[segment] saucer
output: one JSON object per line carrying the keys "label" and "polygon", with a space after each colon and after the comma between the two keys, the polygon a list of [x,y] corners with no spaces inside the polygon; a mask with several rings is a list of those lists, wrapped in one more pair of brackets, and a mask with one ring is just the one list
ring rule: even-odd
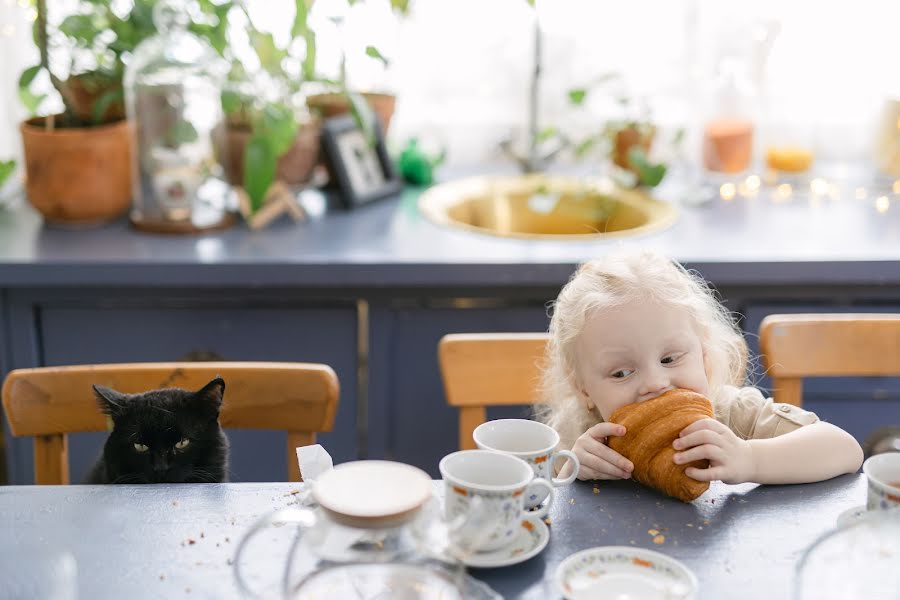
{"label": "saucer", "polygon": [[837,517],[836,524],[837,527],[843,527],[854,524],[867,515],[868,511],[866,505],[860,505],[848,509],[844,511]]}
{"label": "saucer", "polygon": [[513,565],[527,560],[541,552],[546,546],[549,540],[549,529],[542,519],[528,515],[521,521],[521,525],[514,534],[512,542],[497,550],[473,553],[461,559],[464,564],[470,567],[481,568],[492,568]]}
{"label": "saucer", "polygon": [[585,600],[589,598],[599,600],[692,600],[696,597],[698,588],[697,578],[684,564],[661,553],[636,547],[624,547],[608,546],[587,549],[571,555],[560,564],[556,571],[556,582],[561,593],[568,600]]}

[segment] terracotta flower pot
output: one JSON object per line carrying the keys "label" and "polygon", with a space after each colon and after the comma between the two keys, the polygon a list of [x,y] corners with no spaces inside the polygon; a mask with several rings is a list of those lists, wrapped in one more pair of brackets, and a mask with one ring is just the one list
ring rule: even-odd
{"label": "terracotta flower pot", "polygon": [[[349,100],[342,94],[326,93],[312,95],[307,98],[307,104],[309,108],[318,111],[324,119],[348,113],[350,109]],[[396,96],[390,94],[374,93],[361,93],[378,116],[382,126],[384,135],[386,135],[395,109],[396,101]]]}
{"label": "terracotta flower pot", "polygon": [[655,134],[655,128],[648,131],[643,131],[633,126],[629,126],[616,131],[614,140],[613,157],[613,162],[619,167],[630,170],[634,170],[630,163],[628,156],[630,149],[636,145],[642,148],[645,153],[649,154]]}
{"label": "terracotta flower pot", "polygon": [[88,128],[44,129],[44,118],[36,118],[19,125],[23,141],[26,175],[26,191],[30,202],[48,222],[71,225],[95,225],[115,219],[122,215],[130,206],[132,169],[131,160],[133,128],[128,121]]}
{"label": "terracotta flower pot", "polygon": [[[109,80],[100,80],[88,78],[84,76],[73,76],[63,82],[63,91],[76,116],[83,122],[94,123],[93,109],[96,103],[104,94],[113,89],[121,88],[121,83]],[[109,104],[102,115],[100,120],[103,124],[125,119],[123,98],[121,97]]]}
{"label": "terracotta flower pot", "polygon": [[[278,161],[276,169],[276,179],[290,185],[296,185],[309,181],[319,156],[321,125],[318,121],[300,125],[294,144]],[[225,161],[221,161],[222,151],[216,151],[223,166],[227,181],[232,185],[243,185],[245,149],[252,133],[249,127],[245,126],[228,125],[224,136],[227,150]]]}

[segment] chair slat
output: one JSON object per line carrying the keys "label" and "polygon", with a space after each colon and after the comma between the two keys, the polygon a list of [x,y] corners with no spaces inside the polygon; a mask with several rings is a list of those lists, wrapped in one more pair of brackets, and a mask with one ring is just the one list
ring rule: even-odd
{"label": "chair slat", "polygon": [[226,381],[226,388],[219,422],[226,428],[288,430],[288,464],[292,480],[299,481],[300,475],[291,443],[315,438],[315,432],[332,430],[339,397],[338,378],[328,365],[309,363],[240,362],[182,363],[138,363],[50,367],[14,370],[7,375],[2,391],[3,404],[11,432],[16,436],[35,435],[35,479],[40,483],[68,483],[68,463],[65,434],[107,430],[106,418],[99,410],[92,386],[103,385],[124,393],[137,393],[160,388],[177,387],[196,391],[218,375]]}
{"label": "chair slat", "polygon": [[472,433],[476,427],[486,419],[485,406],[531,404],[539,400],[538,393],[541,369],[547,338],[546,333],[482,333],[478,334],[447,334],[440,340],[438,350],[440,367],[448,404],[461,408],[459,426],[460,448],[473,448]]}
{"label": "chair slat", "polygon": [[848,313],[844,314],[815,314],[769,315],[762,322],[760,328],[760,348],[766,373],[772,378],[774,400],[799,405],[802,401],[802,377],[900,376],[900,315],[892,314]]}

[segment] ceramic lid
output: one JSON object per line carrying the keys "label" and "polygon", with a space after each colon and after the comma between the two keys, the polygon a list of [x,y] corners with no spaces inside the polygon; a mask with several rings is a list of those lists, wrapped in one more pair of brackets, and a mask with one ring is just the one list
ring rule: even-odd
{"label": "ceramic lid", "polygon": [[366,460],[340,464],[317,479],[313,485],[312,494],[317,503],[336,521],[359,527],[385,527],[400,524],[414,515],[433,493],[432,481],[429,475],[420,469],[406,464],[388,461]]}

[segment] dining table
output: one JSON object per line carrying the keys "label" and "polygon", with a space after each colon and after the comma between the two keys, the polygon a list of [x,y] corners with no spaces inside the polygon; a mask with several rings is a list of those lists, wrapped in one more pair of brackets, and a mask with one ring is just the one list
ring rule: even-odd
{"label": "dining table", "polygon": [[[303,483],[223,483],[219,484],[0,486],[0,597],[39,600],[39,589],[52,589],[53,578],[59,579],[56,598],[86,599],[241,598],[233,573],[236,544],[258,519],[276,509],[294,506],[305,496]],[[571,553],[597,546],[622,546],[649,549],[679,560],[696,575],[699,585],[698,599],[791,599],[798,562],[807,547],[837,526],[838,516],[866,503],[866,480],[862,474],[850,474],[822,482],[796,485],[712,484],[709,490],[690,504],[671,499],[633,481],[576,482],[556,489],[547,519],[550,540],[540,553],[518,564],[496,568],[469,569],[468,573],[507,599],[554,599],[562,597],[555,580],[556,567]],[[266,529],[255,549],[243,559],[250,585],[278,590],[287,548],[295,536],[291,525]],[[433,481],[437,497],[443,495],[443,482]],[[20,591],[31,584],[33,592],[14,593],[18,581]]]}

